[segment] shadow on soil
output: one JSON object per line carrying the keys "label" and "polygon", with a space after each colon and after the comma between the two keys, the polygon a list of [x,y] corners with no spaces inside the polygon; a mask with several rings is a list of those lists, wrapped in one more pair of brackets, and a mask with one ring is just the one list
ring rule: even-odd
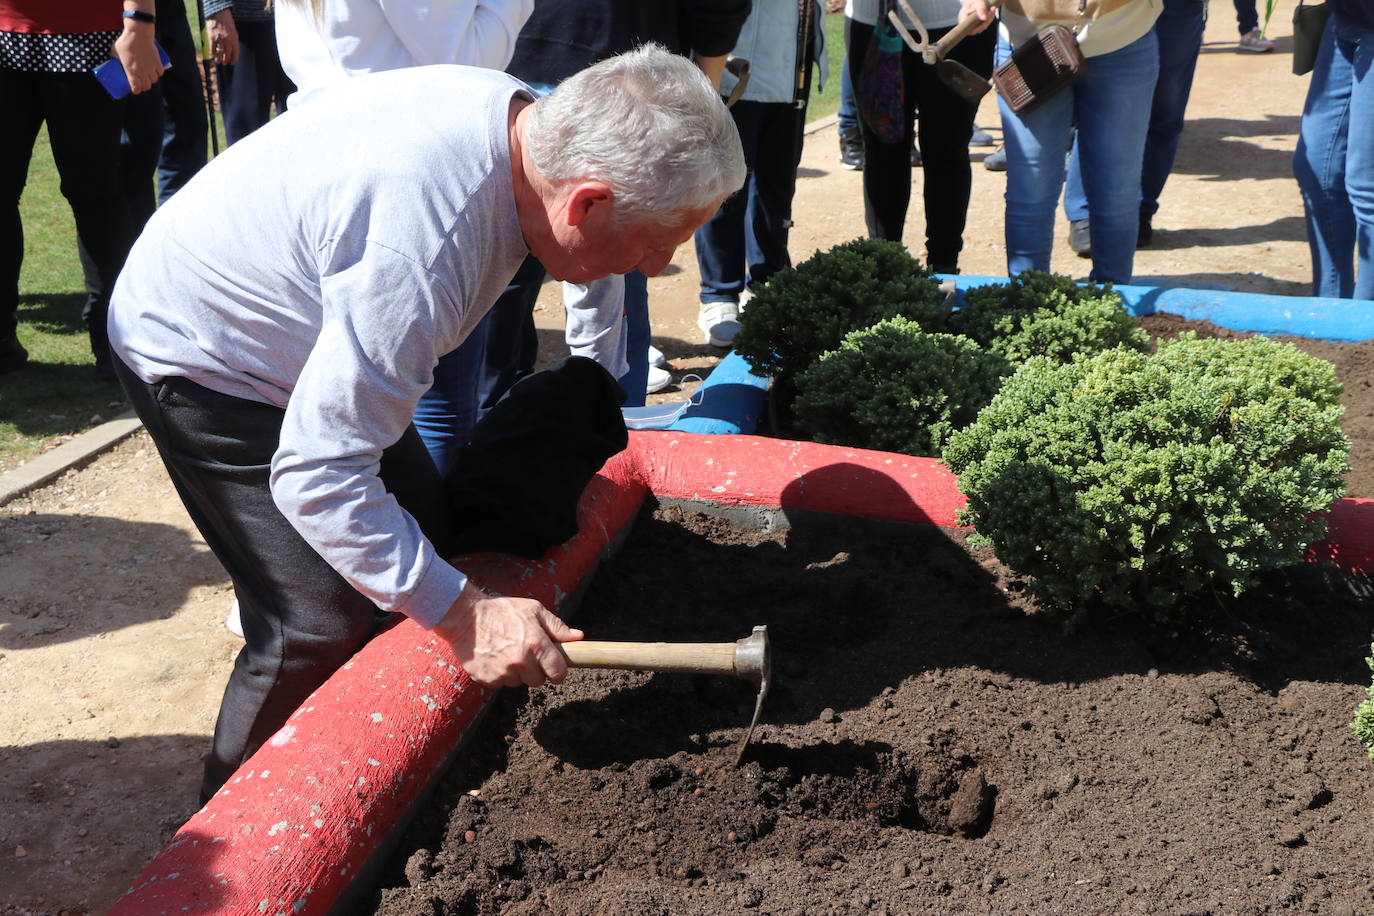
{"label": "shadow on soil", "polygon": [[[58,740],[0,748],[0,797],[8,801],[0,810],[0,835],[6,836],[6,854],[0,857],[0,912],[8,912],[6,904],[37,906],[36,913],[104,913],[128,888],[148,860],[196,810],[201,771],[200,757],[209,744],[208,736],[175,734],[100,740]],[[94,842],[108,843],[97,852],[88,848]],[[24,856],[16,857],[15,846],[24,846]],[[101,864],[97,871],[89,867],[93,859]]]}
{"label": "shadow on soil", "polygon": [[[968,552],[959,534],[928,526],[891,524],[807,514],[797,518],[782,540],[726,544],[650,516],[641,516],[623,550],[602,569],[573,620],[593,638],[653,641],[732,641],[748,634],[753,625],[768,624],[774,657],[774,684],[765,704],[764,721],[774,725],[809,722],[864,707],[906,678],[928,670],[977,666],[996,679],[1007,675],[1045,683],[1072,683],[1148,671],[1236,670],[1272,691],[1294,680],[1367,684],[1368,613],[1360,607],[1374,595],[1369,582],[1326,568],[1301,567],[1270,578],[1242,600],[1206,599],[1182,618],[1190,623],[1161,625],[1134,615],[1095,622],[1068,634],[1059,619],[1036,611],[1016,595],[1018,584],[989,552]],[[747,725],[757,693],[751,683],[716,677],[658,674],[637,688],[616,693],[596,708],[559,711],[578,740],[554,751],[560,755],[583,753],[605,759],[577,762],[588,767],[659,756],[711,742],[711,732]],[[665,722],[654,709],[680,707],[683,693],[692,695],[691,717]],[[833,611],[820,617],[800,609],[818,598]],[[610,618],[599,612],[608,606],[634,609]],[[665,593],[665,570],[680,585]]]}
{"label": "shadow on soil", "polygon": [[[10,516],[0,519],[0,556],[4,557],[3,589],[0,593],[0,649],[32,649],[64,643],[172,616],[184,605],[190,590],[224,580],[223,570],[206,548],[197,549],[183,531],[171,525],[129,522],[104,516],[39,514]],[[63,570],[101,568],[104,580],[98,590],[71,591],[63,584]],[[169,562],[179,565],[178,575],[167,575]]]}

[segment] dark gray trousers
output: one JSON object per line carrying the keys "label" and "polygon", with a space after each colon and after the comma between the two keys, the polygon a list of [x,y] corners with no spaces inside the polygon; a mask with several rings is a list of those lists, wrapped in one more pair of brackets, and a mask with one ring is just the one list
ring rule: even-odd
{"label": "dark gray trousers", "polygon": [[[382,618],[371,602],[354,589],[307,544],[275,506],[268,485],[271,458],[277,448],[284,411],[272,406],[221,394],[176,376],[151,385],[143,382],[116,357],[115,370],[150,435],[192,520],[231,578],[238,599],[246,644],[238,655],[222,701],[210,755],[206,760],[200,800],[207,801],[246,759],[277,731],[299,704],[374,635]],[[413,426],[382,455],[380,476],[389,491],[416,520],[444,556],[452,539],[452,521],[447,517],[440,478]]]}

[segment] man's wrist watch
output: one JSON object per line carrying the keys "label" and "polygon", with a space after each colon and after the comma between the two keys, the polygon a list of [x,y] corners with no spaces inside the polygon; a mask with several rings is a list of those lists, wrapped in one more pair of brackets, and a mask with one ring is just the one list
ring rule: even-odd
{"label": "man's wrist watch", "polygon": [[121,16],[125,19],[131,19],[140,22],[152,24],[156,23],[156,17],[153,13],[141,10],[134,9],[132,10],[124,10]]}

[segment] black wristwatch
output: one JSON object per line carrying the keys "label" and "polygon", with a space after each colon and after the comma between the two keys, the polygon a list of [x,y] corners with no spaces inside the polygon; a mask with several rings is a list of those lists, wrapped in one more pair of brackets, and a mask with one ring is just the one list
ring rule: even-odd
{"label": "black wristwatch", "polygon": [[156,22],[156,16],[152,13],[137,9],[133,10],[124,10],[122,14],[123,18],[151,24]]}

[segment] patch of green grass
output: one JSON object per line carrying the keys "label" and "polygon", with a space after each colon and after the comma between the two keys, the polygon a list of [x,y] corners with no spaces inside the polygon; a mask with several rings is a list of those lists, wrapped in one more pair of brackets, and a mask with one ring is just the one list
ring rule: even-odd
{"label": "patch of green grass", "polygon": [[78,433],[122,410],[123,396],[118,384],[97,380],[82,312],[85,294],[71,211],[61,193],[45,130],[36,144],[20,209],[25,238],[25,258],[19,281],[19,339],[30,353],[30,364],[24,369],[0,376],[0,471],[8,470],[45,449],[56,437]]}
{"label": "patch of green grass", "polygon": [[844,37],[844,16],[840,14],[832,14],[824,16],[824,21],[828,75],[823,92],[817,85],[817,71],[813,71],[813,84],[807,111],[807,121],[815,121],[832,114],[838,109],[841,73],[845,60]]}

